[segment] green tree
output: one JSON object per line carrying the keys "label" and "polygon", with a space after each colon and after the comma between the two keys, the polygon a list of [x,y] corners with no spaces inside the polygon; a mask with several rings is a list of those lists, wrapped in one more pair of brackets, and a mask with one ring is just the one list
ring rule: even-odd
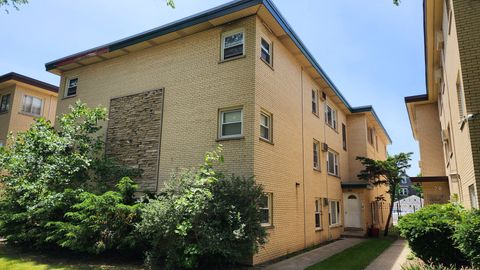
{"label": "green tree", "polygon": [[358,178],[369,182],[374,185],[386,185],[388,188],[387,192],[390,197],[390,208],[384,231],[384,235],[387,236],[392,216],[394,202],[397,197],[397,192],[396,192],[401,180],[406,176],[406,169],[410,168],[410,163],[412,153],[401,153],[392,156],[388,156],[386,160],[376,160],[364,157],[356,157],[364,166],[364,169],[359,173]]}
{"label": "green tree", "polygon": [[5,10],[8,14],[8,7],[12,7],[17,10],[19,10],[19,6],[22,5],[27,4],[28,2],[28,0],[0,0],[0,7],[5,7]]}

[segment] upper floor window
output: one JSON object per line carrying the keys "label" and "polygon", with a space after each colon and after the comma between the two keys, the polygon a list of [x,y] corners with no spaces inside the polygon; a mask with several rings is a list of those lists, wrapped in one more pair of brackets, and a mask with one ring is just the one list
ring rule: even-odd
{"label": "upper floor window", "polygon": [[6,95],[1,96],[0,105],[0,113],[6,112],[9,111],[10,97],[11,96],[10,94],[6,94]]}
{"label": "upper floor window", "polygon": [[314,140],[313,143],[313,168],[317,170],[321,169],[320,168],[319,153],[320,145],[318,141]]}
{"label": "upper floor window", "polygon": [[408,188],[400,188],[399,190],[399,194],[402,196],[407,196],[408,194]]}
{"label": "upper floor window", "polygon": [[347,138],[346,129],[346,125],[342,123],[342,146],[344,150],[347,150]]}
{"label": "upper floor window", "polygon": [[68,97],[75,96],[77,92],[78,78],[72,78],[67,81],[66,89],[65,93],[65,97]]}
{"label": "upper floor window", "polygon": [[400,181],[401,184],[407,184],[407,179],[406,178],[402,178]]}
{"label": "upper floor window", "polygon": [[471,202],[471,207],[474,208],[478,209],[478,202],[477,193],[476,193],[474,185],[473,184],[468,187],[470,200]]}
{"label": "upper floor window", "polygon": [[266,63],[271,66],[272,64],[272,44],[268,42],[264,39],[262,37],[261,42],[261,59]]}
{"label": "upper floor window", "polygon": [[262,226],[270,226],[273,224],[272,221],[272,210],[273,194],[271,193],[265,193],[262,197],[260,201],[259,207],[260,215],[260,221]]}
{"label": "upper floor window", "polygon": [[272,123],[271,119],[272,119],[271,115],[264,112],[261,112],[260,117],[260,138],[261,138],[267,141],[271,142],[272,138]]}
{"label": "upper floor window", "polygon": [[243,110],[241,109],[223,110],[220,111],[220,125],[219,132],[220,138],[226,138],[239,137],[243,135]]}
{"label": "upper floor window", "polygon": [[312,89],[312,113],[316,115],[318,115],[318,91],[314,89]]}
{"label": "upper floor window", "polygon": [[336,130],[337,128],[337,114],[336,110],[331,107],[330,105],[326,104],[325,107],[325,122],[331,127]]}
{"label": "upper floor window", "polygon": [[335,176],[339,176],[339,163],[338,154],[330,150],[327,153],[328,157],[327,158],[327,166],[328,174],[334,175]]}
{"label": "upper floor window", "polygon": [[373,146],[375,143],[375,137],[376,137],[375,133],[375,129],[370,127],[367,128],[368,136],[368,140],[369,144]]}
{"label": "upper floor window", "polygon": [[331,200],[330,202],[329,200],[329,223],[331,226],[335,226],[340,224],[341,223],[340,218],[340,202],[335,200]]}
{"label": "upper floor window", "polygon": [[457,76],[456,88],[457,92],[457,96],[459,111],[459,115],[461,119],[462,121],[463,119],[463,118],[466,114],[465,106],[465,102],[463,86],[462,87],[460,72],[459,72]]}
{"label": "upper floor window", "polygon": [[244,36],[244,31],[242,30],[235,30],[237,31],[228,32],[223,34],[222,37],[222,60],[226,60],[245,55]]}
{"label": "upper floor window", "polygon": [[315,199],[315,229],[317,230],[322,229],[321,215],[322,213],[322,203],[321,199]]}
{"label": "upper floor window", "polygon": [[43,100],[39,98],[31,96],[25,95],[23,99],[22,108],[22,112],[36,116],[40,116],[42,111],[43,105]]}

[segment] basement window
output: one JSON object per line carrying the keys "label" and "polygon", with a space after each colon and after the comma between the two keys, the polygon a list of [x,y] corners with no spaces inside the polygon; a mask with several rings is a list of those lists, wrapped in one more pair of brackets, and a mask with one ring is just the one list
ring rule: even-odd
{"label": "basement window", "polygon": [[244,31],[242,30],[235,30],[237,31],[228,32],[223,34],[222,37],[222,60],[227,60],[243,56],[245,54],[244,37]]}

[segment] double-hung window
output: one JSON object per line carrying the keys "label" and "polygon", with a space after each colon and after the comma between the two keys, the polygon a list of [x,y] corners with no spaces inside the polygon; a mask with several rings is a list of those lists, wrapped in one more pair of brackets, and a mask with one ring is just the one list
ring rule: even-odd
{"label": "double-hung window", "polygon": [[342,146],[344,150],[347,150],[347,142],[346,125],[342,123]]}
{"label": "double-hung window", "polygon": [[6,94],[6,95],[1,96],[0,105],[0,113],[7,112],[8,112],[10,104],[10,94]]}
{"label": "double-hung window", "polygon": [[262,226],[271,226],[272,224],[272,204],[273,194],[271,193],[265,193],[262,197],[259,206],[260,215],[261,219],[260,221]]}
{"label": "double-hung window", "polygon": [[321,199],[317,199],[319,198],[315,199],[315,229],[318,230],[322,229],[321,214],[322,216],[322,203]]}
{"label": "double-hung window", "polygon": [[399,194],[402,196],[407,196],[408,194],[408,188],[402,187],[401,189],[400,187]]}
{"label": "double-hung window", "polygon": [[320,169],[319,150],[320,146],[319,142],[315,140],[313,142],[313,168],[317,170],[321,170]]}
{"label": "double-hung window", "polygon": [[70,78],[72,79],[68,79],[66,87],[65,96],[66,97],[71,97],[76,95],[77,91],[78,82],[78,78]]}
{"label": "double-hung window", "polygon": [[264,39],[262,37],[261,42],[261,59],[266,63],[271,66],[272,66],[272,44],[268,42]]}
{"label": "double-hung window", "polygon": [[238,30],[232,32],[224,33],[222,36],[222,60],[226,60],[245,55],[244,36],[244,31],[242,30]]}
{"label": "double-hung window", "polygon": [[239,109],[225,110],[220,110],[220,117],[219,138],[226,138],[241,137],[243,134],[243,111],[240,107]]}
{"label": "double-hung window", "polygon": [[268,113],[261,112],[260,117],[260,138],[270,142],[272,141],[272,119],[271,115],[267,114]]}
{"label": "double-hung window", "polygon": [[329,222],[330,226],[335,226],[341,224],[340,217],[340,202],[335,200],[331,200],[330,202],[329,200]]}
{"label": "double-hung window", "polygon": [[338,154],[330,150],[327,153],[328,157],[327,158],[327,164],[328,174],[336,176],[339,176],[339,169],[338,158]]}
{"label": "double-hung window", "polygon": [[42,111],[43,105],[43,100],[39,98],[31,96],[25,95],[23,99],[22,110],[22,112],[36,116],[40,116]]}
{"label": "double-hung window", "polygon": [[336,110],[332,107],[330,105],[326,104],[325,107],[325,120],[327,124],[328,125],[334,129],[336,130],[337,128],[337,114]]}
{"label": "double-hung window", "polygon": [[312,89],[312,113],[316,115],[318,115],[318,91],[314,89]]}

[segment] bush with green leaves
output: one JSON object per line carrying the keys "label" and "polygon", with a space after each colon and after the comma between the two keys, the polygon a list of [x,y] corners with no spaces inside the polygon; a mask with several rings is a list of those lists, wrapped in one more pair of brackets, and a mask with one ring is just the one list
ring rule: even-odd
{"label": "bush with green leaves", "polygon": [[135,224],[139,221],[139,209],[142,204],[137,202],[134,197],[134,193],[138,186],[129,177],[124,177],[118,182],[116,191],[108,191],[100,195],[89,192],[82,192],[79,196],[79,202],[71,207],[71,209],[65,215],[65,221],[50,222],[48,225],[52,229],[52,233],[47,240],[57,243],[60,246],[71,250],[76,251],[98,254],[108,250],[123,252],[130,252],[136,249],[140,246],[134,233]]}
{"label": "bush with green leaves", "polygon": [[106,119],[106,109],[99,107],[91,109],[81,102],[77,102],[71,109],[70,113],[64,114],[57,119],[57,128],[53,127],[52,123],[42,118],[38,118],[32,126],[26,131],[10,137],[7,147],[0,147],[0,185],[2,189],[0,200],[0,235],[7,238],[10,243],[25,244],[36,247],[44,247],[48,246],[47,238],[53,233],[49,223],[63,220],[66,212],[70,210],[71,206],[80,202],[80,194],[85,191],[98,191],[100,186],[104,186],[104,182],[98,180],[104,175],[114,174],[115,166],[105,166],[111,162],[102,157],[103,140],[98,132],[101,128],[100,123]]}
{"label": "bush with green leaves", "polygon": [[456,226],[461,220],[464,209],[456,204],[449,204],[439,205],[435,204],[424,207],[415,213],[406,215],[399,220],[398,227],[402,236],[408,240],[409,245],[416,256],[426,262],[448,266],[452,265],[461,266],[467,264],[466,258],[459,249],[455,246],[453,236]]}
{"label": "bush with green leaves", "polygon": [[214,269],[222,265],[237,262],[252,256],[266,241],[266,231],[260,224],[261,217],[258,210],[258,206],[263,195],[262,187],[256,184],[254,180],[235,177],[226,177],[221,173],[214,170],[213,166],[224,159],[217,151],[205,154],[205,163],[199,169],[185,170],[168,181],[158,197],[152,200],[142,208],[142,219],[136,228],[140,234],[150,245],[150,250],[147,254],[146,260],[148,264],[152,265],[161,257],[166,258],[167,268],[172,269],[184,269],[201,268]]}
{"label": "bush with green leaves", "polygon": [[461,223],[457,224],[453,237],[457,246],[468,259],[472,265],[476,269],[480,269],[480,210],[476,209],[473,209],[464,214],[463,218]]}

